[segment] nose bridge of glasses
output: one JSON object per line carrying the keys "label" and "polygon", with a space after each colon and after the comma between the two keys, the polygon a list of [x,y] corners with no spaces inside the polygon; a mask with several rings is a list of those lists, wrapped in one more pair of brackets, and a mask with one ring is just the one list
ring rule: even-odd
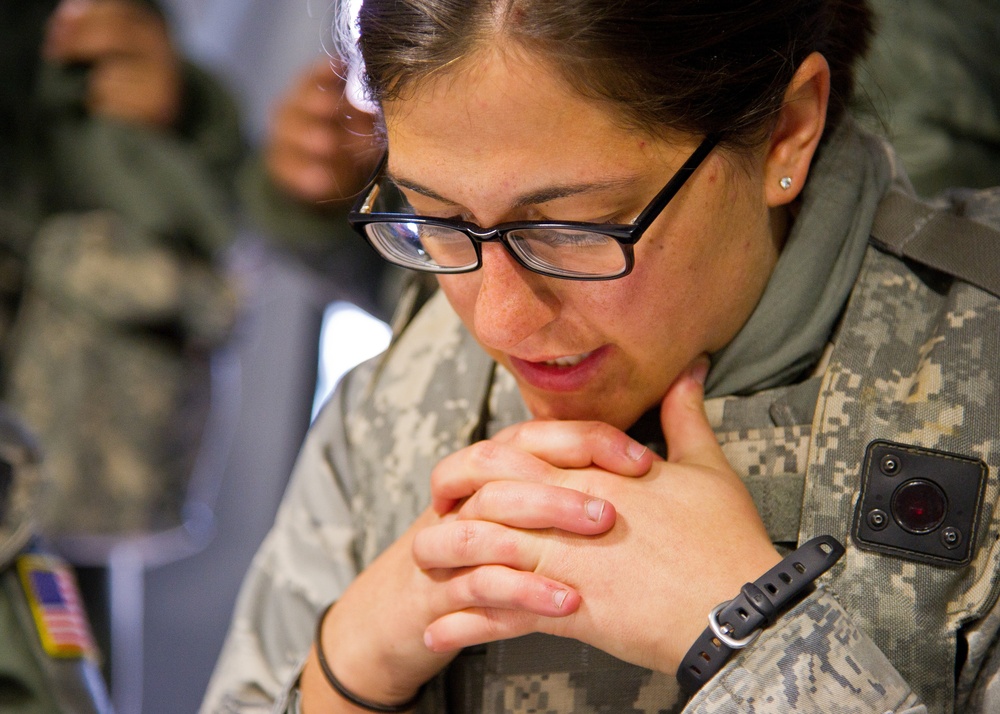
{"label": "nose bridge of glasses", "polygon": [[491,228],[487,229],[467,227],[465,230],[468,235],[476,241],[481,243],[499,241],[502,237],[501,231],[495,228]]}

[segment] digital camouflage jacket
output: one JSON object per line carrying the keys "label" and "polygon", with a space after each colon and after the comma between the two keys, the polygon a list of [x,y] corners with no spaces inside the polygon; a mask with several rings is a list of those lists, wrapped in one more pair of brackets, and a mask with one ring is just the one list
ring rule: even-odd
{"label": "digital camouflage jacket", "polygon": [[[831,534],[847,545],[847,553],[812,592],[783,615],[688,701],[681,695],[674,677],[631,666],[575,641],[536,635],[468,649],[430,685],[418,709],[427,712],[831,712],[1000,712],[1000,652],[998,648],[1000,568],[1000,419],[1000,300],[983,290],[869,247],[825,355],[807,378],[749,395],[708,399],[705,407],[728,460],[750,489],[774,543],[786,551],[817,534]],[[482,353],[440,294],[419,313],[384,357],[352,372],[322,412],[306,441],[274,527],[257,556],[243,588],[227,642],[201,711],[294,711],[295,682],[321,609],[348,586],[355,574],[402,534],[429,500],[429,472],[440,458],[509,424],[530,418],[509,375]],[[897,526],[872,533],[863,528],[878,522],[875,484],[887,477],[866,454],[870,444],[883,440],[895,443],[907,469],[920,449],[928,449],[953,510],[963,510],[957,553],[968,553],[967,564],[940,558],[943,533],[915,534],[917,546],[872,548]],[[1000,225],[1000,199],[990,192],[964,196],[963,212]],[[950,486],[945,475],[962,456],[984,465],[989,477],[973,485]],[[862,530],[868,544],[852,534],[858,508]],[[971,487],[973,507],[955,506]]]}

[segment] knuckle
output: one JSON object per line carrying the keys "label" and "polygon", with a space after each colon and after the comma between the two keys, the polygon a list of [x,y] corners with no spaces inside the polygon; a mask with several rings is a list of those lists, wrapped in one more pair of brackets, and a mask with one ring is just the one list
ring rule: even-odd
{"label": "knuckle", "polygon": [[465,559],[471,557],[477,548],[479,539],[478,526],[475,521],[457,521],[453,537],[453,548],[456,555],[460,558]]}
{"label": "knuckle", "polygon": [[613,428],[606,424],[598,421],[588,421],[583,423],[582,431],[585,438],[592,439],[598,439],[606,437]]}
{"label": "knuckle", "polygon": [[436,493],[440,491],[447,479],[447,474],[445,466],[446,459],[440,462],[432,468],[430,476],[431,493]]}
{"label": "knuckle", "polygon": [[503,450],[501,446],[495,442],[490,440],[484,440],[476,443],[469,447],[469,454],[471,462],[474,466],[487,467],[498,461]]}
{"label": "knuckle", "polygon": [[535,588],[530,576],[523,574],[518,579],[512,590],[510,599],[513,606],[517,608],[529,609],[537,605],[537,598],[535,594]]}
{"label": "knuckle", "polygon": [[509,612],[498,609],[489,609],[484,612],[484,627],[488,635],[490,640],[504,639],[510,628],[510,621],[511,617]]}
{"label": "knuckle", "polygon": [[504,563],[516,563],[519,559],[521,548],[520,540],[514,532],[509,532],[508,534],[497,541],[495,548],[497,561]]}
{"label": "knuckle", "polygon": [[624,444],[628,439],[627,435],[620,430],[608,424],[601,422],[591,422],[588,437],[595,444],[605,444],[618,450],[619,444],[624,450]]}
{"label": "knuckle", "polygon": [[485,581],[485,568],[474,568],[458,578],[453,579],[449,584],[449,593],[452,599],[466,606],[481,605],[485,603],[485,597],[490,593],[491,589]]}
{"label": "knuckle", "polygon": [[501,485],[496,482],[488,482],[482,486],[470,497],[469,501],[470,511],[476,514],[483,514],[496,512],[499,507],[501,510],[508,501],[505,490]]}
{"label": "knuckle", "polygon": [[521,444],[527,439],[531,428],[538,425],[534,422],[521,422],[511,426],[503,431],[510,442],[516,445]]}

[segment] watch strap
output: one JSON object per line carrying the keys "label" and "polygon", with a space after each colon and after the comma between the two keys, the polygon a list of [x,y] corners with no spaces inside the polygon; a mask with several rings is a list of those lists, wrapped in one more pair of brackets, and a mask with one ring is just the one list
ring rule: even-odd
{"label": "watch strap", "polygon": [[681,687],[690,694],[698,690],[722,668],[734,652],[751,644],[765,627],[769,626],[780,613],[808,590],[816,579],[836,563],[845,552],[844,546],[832,536],[824,535],[809,540],[752,583],[745,583],[737,597],[714,608],[709,617],[709,625],[691,647],[681,662],[677,675]]}

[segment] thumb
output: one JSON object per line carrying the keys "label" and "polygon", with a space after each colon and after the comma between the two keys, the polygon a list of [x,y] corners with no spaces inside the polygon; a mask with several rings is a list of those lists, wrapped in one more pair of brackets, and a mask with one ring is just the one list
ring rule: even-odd
{"label": "thumb", "polygon": [[704,408],[704,382],[709,366],[708,358],[702,355],[688,366],[676,379],[665,396],[661,406],[661,423],[667,446],[668,461],[674,463],[681,462],[713,467],[725,461],[714,432],[709,424]]}

